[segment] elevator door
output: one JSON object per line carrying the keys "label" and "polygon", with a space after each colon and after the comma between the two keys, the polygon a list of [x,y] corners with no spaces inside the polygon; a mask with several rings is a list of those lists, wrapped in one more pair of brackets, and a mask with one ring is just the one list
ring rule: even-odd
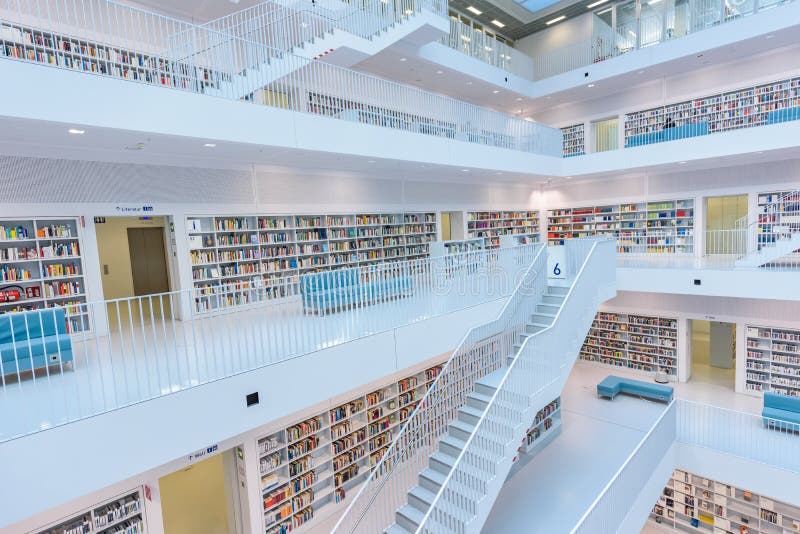
{"label": "elevator door", "polygon": [[164,229],[160,227],[152,228],[127,228],[134,292],[135,296],[165,293],[169,291],[169,285],[164,244]]}

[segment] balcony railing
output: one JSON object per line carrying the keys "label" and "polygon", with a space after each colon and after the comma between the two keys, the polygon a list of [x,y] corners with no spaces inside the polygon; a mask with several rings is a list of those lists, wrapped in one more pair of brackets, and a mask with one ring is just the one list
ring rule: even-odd
{"label": "balcony railing", "polygon": [[0,57],[34,62],[45,65],[198,93],[412,132],[521,151],[555,156],[561,152],[561,138],[558,130],[443,96],[329,64],[293,55],[281,50],[153,13],[105,0],[82,0],[71,2],[59,0],[0,0]]}
{"label": "balcony railing", "polygon": [[451,17],[450,22],[450,31],[449,35],[442,37],[440,42],[471,57],[526,79],[533,80],[533,71],[534,61],[531,57],[496,39]]}
{"label": "balcony railing", "polygon": [[[542,245],[527,246],[396,262],[310,274],[266,282],[255,277],[209,293],[193,290],[72,305],[69,309],[55,308],[0,315],[0,396],[0,441],[31,433],[193,387],[367,336],[506,296],[514,289],[518,277],[530,266]],[[213,301],[215,310],[246,301],[249,305],[214,314],[194,312],[206,301]],[[65,315],[85,317],[84,329],[71,334],[66,330]]]}

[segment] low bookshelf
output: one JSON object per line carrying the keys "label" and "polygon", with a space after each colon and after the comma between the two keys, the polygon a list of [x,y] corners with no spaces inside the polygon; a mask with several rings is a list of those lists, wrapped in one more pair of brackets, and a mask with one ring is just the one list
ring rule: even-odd
{"label": "low bookshelf", "polygon": [[581,349],[580,356],[581,360],[614,367],[621,367],[650,374],[658,372],[667,375],[670,380],[677,380],[677,318],[610,312],[598,312]]}
{"label": "low bookshelf", "polygon": [[271,534],[296,532],[337,511],[345,509],[348,497],[357,493],[359,487],[375,469],[389,446],[438,376],[442,368],[441,363],[388,383],[373,391],[353,398],[334,407],[273,432],[257,441],[261,493],[263,501],[264,533]]}
{"label": "low bookshelf", "polygon": [[514,235],[523,234],[531,236],[539,233],[539,215],[537,211],[469,211],[467,215],[467,238],[484,238],[486,248],[500,248],[500,237],[504,235]]}
{"label": "low bookshelf", "polygon": [[706,532],[716,534],[787,534],[791,532],[800,532],[800,507],[775,500],[766,496],[757,494],[746,489],[677,469],[675,470],[650,514],[649,521],[667,532]]}
{"label": "low bookshelf", "polygon": [[480,251],[485,249],[485,240],[482,238],[470,238],[472,239],[441,241],[430,244],[430,253],[431,257],[435,257],[453,254],[458,254],[463,253]]}
{"label": "low bookshelf", "polygon": [[0,309],[0,314],[56,307],[64,307],[67,319],[67,331],[72,333],[87,330],[89,326],[80,226],[76,218],[35,219],[0,219]]}
{"label": "low bookshelf", "polygon": [[326,270],[361,266],[384,262],[424,258],[428,256],[430,244],[437,240],[437,218],[434,212],[396,213],[212,216],[187,217],[187,237],[198,311],[204,312],[249,304],[254,297],[253,289],[258,283],[265,287],[281,279],[295,279],[301,274]]}
{"label": "low bookshelf", "polygon": [[746,364],[745,391],[754,394],[759,394],[765,391],[792,396],[800,396],[800,330],[796,329],[762,326],[746,325]]}
{"label": "low bookshelf", "polygon": [[603,236],[615,239],[619,253],[648,254],[667,253],[688,254],[694,252],[694,198],[633,203],[600,205],[572,208],[562,208],[551,210],[548,216],[548,245],[563,245],[566,239],[597,236]]}
{"label": "low bookshelf", "polygon": [[534,454],[543,448],[553,440],[561,431],[562,426],[561,405],[561,398],[558,397],[537,413],[532,423],[527,432],[522,445],[519,451],[528,454]]}
{"label": "low bookshelf", "polygon": [[147,530],[141,487],[137,488],[100,503],[91,508],[86,509],[42,529],[34,531],[30,534],[77,534],[91,533],[106,534],[146,534]]}

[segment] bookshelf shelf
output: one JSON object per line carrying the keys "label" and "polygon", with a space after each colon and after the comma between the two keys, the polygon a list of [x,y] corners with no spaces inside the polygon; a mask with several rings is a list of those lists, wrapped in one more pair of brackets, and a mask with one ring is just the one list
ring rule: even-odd
{"label": "bookshelf shelf", "polygon": [[681,470],[676,468],[651,512],[649,521],[664,530],[672,532],[712,532],[716,534],[781,534],[800,531],[800,508],[752,492],[741,488]]}
{"label": "bookshelf shelf", "polygon": [[509,235],[525,234],[531,236],[539,233],[539,216],[537,211],[472,211],[467,213],[467,238],[483,238],[485,242],[484,248],[498,248],[500,244],[500,236]]}
{"label": "bookshelf shelf", "polygon": [[187,233],[194,286],[197,293],[196,303],[197,311],[205,312],[248,304],[255,284],[268,284],[280,278],[294,278],[308,272],[364,265],[387,261],[422,258],[428,256],[430,243],[437,241],[437,218],[434,212],[409,212],[404,213],[213,216],[187,217]]}
{"label": "bookshelf shelf", "polygon": [[[84,305],[86,301],[83,260],[79,226],[76,218],[0,219],[0,289],[20,291],[20,300],[0,302],[0,313],[5,313],[55,307],[71,307],[67,319],[67,331],[73,333],[89,329],[88,308]],[[65,304],[63,299],[73,299],[76,301]]]}
{"label": "bookshelf shelf", "polygon": [[81,534],[89,532],[103,534],[146,534],[146,521],[140,487],[75,514],[71,517],[36,532],[38,534]]}
{"label": "bookshelf shelf", "polygon": [[677,319],[673,318],[598,311],[579,355],[582,360],[610,366],[622,367],[648,373],[661,372],[667,374],[670,380],[677,380]]}
{"label": "bookshelf shelf", "polygon": [[746,325],[746,362],[745,391],[756,395],[766,391],[792,396],[800,396],[800,330],[795,329],[760,326]]}
{"label": "bookshelf shelf", "polygon": [[534,454],[543,448],[553,440],[561,431],[562,420],[561,415],[561,400],[559,396],[537,413],[532,423],[527,432],[522,445],[519,451],[529,454]]}
{"label": "bookshelf shelf", "polygon": [[618,252],[623,253],[651,254],[660,253],[694,253],[694,199],[678,199],[661,201],[593,206],[552,210],[548,217],[548,245],[563,245],[565,239],[602,235],[616,239]]}
{"label": "bookshelf shelf", "polygon": [[561,128],[562,134],[562,139],[563,157],[571,157],[585,154],[586,147],[585,142],[585,132],[584,123],[574,125]]}
{"label": "bookshelf shelf", "polygon": [[[301,527],[314,521],[314,515],[327,507],[344,502],[348,494],[369,475],[419,400],[441,370],[442,365],[436,365],[390,383],[379,389],[357,397],[256,440],[264,510],[264,528],[266,532],[280,532],[280,525],[287,525],[283,532],[295,532]],[[400,406],[399,397],[416,392],[417,399],[404,406]],[[305,511],[303,524],[294,524],[293,516]],[[302,507],[295,506],[295,499],[307,491],[312,491],[303,499]]]}

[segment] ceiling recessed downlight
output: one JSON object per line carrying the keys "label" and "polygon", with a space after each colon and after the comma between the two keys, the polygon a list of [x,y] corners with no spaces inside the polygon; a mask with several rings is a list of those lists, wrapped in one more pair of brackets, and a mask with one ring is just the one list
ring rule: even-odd
{"label": "ceiling recessed downlight", "polygon": [[522,97],[518,97],[517,99],[516,97],[516,101],[518,101],[518,102],[523,100],[523,98]]}
{"label": "ceiling recessed downlight", "polygon": [[588,88],[592,88],[595,87],[595,84],[588,84],[587,86]]}
{"label": "ceiling recessed downlight", "polygon": [[603,4],[607,2],[609,0],[598,0],[586,6],[588,9],[592,9],[593,8]]}
{"label": "ceiling recessed downlight", "polygon": [[401,60],[399,61],[403,62],[407,61],[407,58],[404,57],[399,59]]}
{"label": "ceiling recessed downlight", "polygon": [[505,26],[506,25],[498,20],[494,19],[490,22],[494,25],[499,28],[504,28]]}
{"label": "ceiling recessed downlight", "polygon": [[546,22],[546,25],[551,25],[566,19],[566,15],[562,15],[558,17],[557,17]]}
{"label": "ceiling recessed downlight", "polygon": [[204,147],[212,148],[218,146],[214,143],[206,143],[205,142]]}
{"label": "ceiling recessed downlight", "polygon": [[499,90],[493,90],[494,95],[495,94],[497,94],[501,91]]}
{"label": "ceiling recessed downlight", "polygon": [[68,129],[68,133],[76,135],[81,135],[85,133],[85,130],[73,128]]}
{"label": "ceiling recessed downlight", "polygon": [[470,12],[476,15],[481,15],[483,12],[473,6],[469,6],[465,9]]}

